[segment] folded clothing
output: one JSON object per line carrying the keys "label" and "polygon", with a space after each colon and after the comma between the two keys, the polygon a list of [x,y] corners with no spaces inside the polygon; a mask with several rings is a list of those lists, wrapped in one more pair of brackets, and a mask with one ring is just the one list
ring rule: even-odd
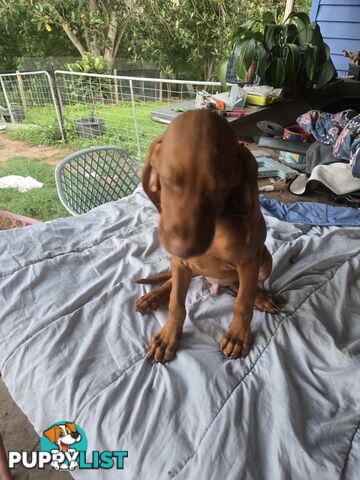
{"label": "folded clothing", "polygon": [[336,159],[349,160],[352,167],[352,175],[356,177],[360,177],[360,114],[353,110],[348,110],[334,114],[323,112],[316,110],[312,110],[298,117],[297,122],[307,133],[312,134],[316,140],[324,144],[333,145],[333,152]]}
{"label": "folded clothing", "polygon": [[339,162],[339,159],[336,159],[333,153],[333,147],[330,145],[323,144],[315,140],[309,147],[306,153],[306,158],[305,163],[306,161],[305,173],[310,175],[312,171],[316,166],[329,164]]}
{"label": "folded clothing", "polygon": [[278,200],[268,198],[264,196],[259,196],[263,214],[272,216],[282,221],[297,224],[303,224],[315,226],[360,226],[360,210],[348,207],[340,207],[314,202],[299,202],[286,204]]}

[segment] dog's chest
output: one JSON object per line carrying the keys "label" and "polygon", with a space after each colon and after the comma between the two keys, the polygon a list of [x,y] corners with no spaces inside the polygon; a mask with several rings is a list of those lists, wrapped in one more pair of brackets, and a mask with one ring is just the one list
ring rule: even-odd
{"label": "dog's chest", "polygon": [[186,262],[193,272],[194,274],[208,277],[212,284],[220,281],[219,285],[224,286],[234,282],[238,279],[238,275],[235,264],[231,262],[225,257],[213,254],[208,251],[207,253],[201,256],[191,258]]}

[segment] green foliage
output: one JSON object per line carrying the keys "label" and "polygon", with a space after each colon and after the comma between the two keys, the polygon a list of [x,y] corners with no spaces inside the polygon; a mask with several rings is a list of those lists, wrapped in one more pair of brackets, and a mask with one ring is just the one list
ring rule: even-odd
{"label": "green foliage", "polygon": [[82,59],[74,63],[68,64],[64,64],[66,69],[72,72],[81,72],[88,73],[105,74],[108,70],[107,65],[103,56],[99,56],[94,59],[89,52],[82,55]]}
{"label": "green foliage", "polygon": [[[320,88],[337,76],[329,54],[329,48],[324,42],[318,25],[311,22],[307,14],[303,12],[292,12],[284,22],[279,22],[281,12],[277,9],[273,12],[264,12],[262,19],[257,19],[243,24],[236,28],[233,37],[233,53],[234,67],[239,81],[248,81],[249,68],[254,62],[258,63],[257,74],[261,83],[273,86],[277,88],[287,86],[291,87],[297,91]],[[223,61],[220,79],[225,87],[226,74]]]}
{"label": "green foliage", "polygon": [[272,0],[262,0],[255,2],[248,0],[237,1],[229,0],[154,0],[144,3],[144,14],[135,18],[130,27],[131,34],[128,39],[129,45],[128,49],[134,61],[146,59],[155,62],[164,69],[170,65],[177,78],[184,75],[188,78],[210,80],[214,79],[217,64],[223,56],[230,53],[231,40],[234,26],[244,22],[254,15],[261,16],[264,11],[279,2]]}
{"label": "green foliage", "polygon": [[11,131],[10,136],[15,139],[23,141],[32,145],[41,145],[50,146],[61,142],[61,136],[58,125],[54,123],[53,125],[38,126],[30,127],[21,127]]}
{"label": "green foliage", "polygon": [[[23,59],[27,57],[72,56],[89,52],[92,58],[101,57],[105,59],[108,69],[111,69],[117,53],[134,61],[150,61],[160,67],[165,77],[170,78],[214,79],[217,63],[226,55],[230,55],[234,25],[241,25],[252,17],[262,18],[264,13],[285,2],[277,0],[244,0],[235,2],[231,0],[50,0],[0,0],[0,70],[20,68],[27,65]],[[296,5],[300,10],[308,11],[312,0],[297,0]]]}
{"label": "green foliage", "polygon": [[53,0],[49,1],[39,0],[0,0],[0,17],[4,18],[4,22],[9,23],[13,15],[23,15],[28,23],[35,25],[38,31],[47,33],[50,37],[60,31],[66,34],[68,39],[81,55],[88,51],[93,58],[103,56],[109,69],[112,66],[120,44],[128,25],[135,14],[139,13],[140,0]]}
{"label": "green foliage", "polygon": [[46,30],[38,30],[35,24],[29,21],[25,11],[20,8],[4,9],[0,0],[0,71],[3,71],[28,68],[28,58],[34,59],[34,64],[32,69],[36,69],[36,58],[40,58],[40,65],[43,65],[43,57],[70,56],[76,55],[76,50],[69,41],[64,32],[60,30],[53,30],[50,36]]}
{"label": "green foliage", "polygon": [[38,159],[33,159],[18,157],[13,157],[4,164],[0,166],[0,177],[11,175],[31,176],[45,185],[40,189],[33,189],[27,192],[20,192],[16,189],[0,189],[0,209],[23,215],[43,221],[65,216],[69,215],[62,206],[57,195],[54,173],[54,168],[42,162]]}

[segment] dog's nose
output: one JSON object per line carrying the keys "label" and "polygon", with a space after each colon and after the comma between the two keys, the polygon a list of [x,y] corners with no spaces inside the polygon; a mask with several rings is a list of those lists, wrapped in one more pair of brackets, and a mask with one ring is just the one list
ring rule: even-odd
{"label": "dog's nose", "polygon": [[80,434],[77,432],[72,432],[71,435],[72,438],[77,439],[78,438]]}

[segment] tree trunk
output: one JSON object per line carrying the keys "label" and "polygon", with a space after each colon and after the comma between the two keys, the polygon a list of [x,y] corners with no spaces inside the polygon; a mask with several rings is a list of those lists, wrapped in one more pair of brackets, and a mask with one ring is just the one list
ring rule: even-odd
{"label": "tree trunk", "polygon": [[112,69],[116,54],[115,50],[116,42],[116,38],[118,27],[117,15],[115,11],[111,11],[107,37],[110,44],[110,47],[105,48],[104,57],[110,71]]}
{"label": "tree trunk", "polygon": [[213,56],[211,56],[205,60],[204,69],[204,80],[206,81],[210,81],[212,80],[215,73],[215,60]]}
{"label": "tree trunk", "polygon": [[70,40],[80,53],[82,55],[83,55],[87,52],[86,51],[82,44],[76,35],[70,28],[66,22],[62,22],[61,26],[67,35]]}

